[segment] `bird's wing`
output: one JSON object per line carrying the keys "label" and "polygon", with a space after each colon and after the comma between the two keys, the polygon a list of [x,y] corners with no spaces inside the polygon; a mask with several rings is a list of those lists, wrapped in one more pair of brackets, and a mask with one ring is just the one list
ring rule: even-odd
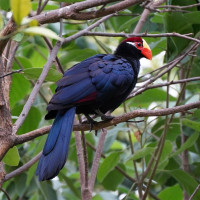
{"label": "bird's wing", "polygon": [[53,96],[47,109],[48,110],[55,110],[60,107],[72,104],[75,105],[83,102],[90,101],[94,100],[98,102],[105,101],[110,98],[114,95],[123,93],[125,88],[129,87],[132,83],[134,74],[131,66],[129,62],[122,58],[117,57],[113,55],[107,55],[99,54],[88,59],[74,66],[70,70],[66,71],[62,79],[57,82],[57,87],[55,95]]}
{"label": "bird's wing", "polygon": [[126,59],[114,56],[115,55],[107,55],[102,58],[102,60],[89,66],[90,74],[92,78],[92,82],[98,92],[97,93],[97,101],[100,102],[104,102],[119,96],[124,95],[134,82],[134,73],[133,69],[131,65]]}
{"label": "bird's wing", "polygon": [[48,106],[47,109],[48,111],[53,110],[57,110],[68,105],[75,104],[75,102],[79,101],[84,98],[92,94],[92,97],[90,97],[90,100],[95,99],[95,95],[96,89],[92,82],[89,72],[89,71],[88,67],[92,64],[98,62],[105,55],[99,54],[83,61],[75,65],[64,73],[63,77],[57,82],[57,86],[56,91],[54,95],[50,101]]}

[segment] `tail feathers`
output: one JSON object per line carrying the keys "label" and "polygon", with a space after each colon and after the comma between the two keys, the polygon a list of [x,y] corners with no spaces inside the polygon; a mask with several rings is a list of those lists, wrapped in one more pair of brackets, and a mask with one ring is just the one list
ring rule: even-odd
{"label": "tail feathers", "polygon": [[50,131],[43,150],[43,153],[38,164],[38,166],[35,174],[39,176],[39,181],[48,180],[53,178],[58,175],[59,171],[62,169],[65,163],[67,158],[70,140],[72,131],[74,118],[76,109],[75,107],[72,107],[63,114],[58,113]]}

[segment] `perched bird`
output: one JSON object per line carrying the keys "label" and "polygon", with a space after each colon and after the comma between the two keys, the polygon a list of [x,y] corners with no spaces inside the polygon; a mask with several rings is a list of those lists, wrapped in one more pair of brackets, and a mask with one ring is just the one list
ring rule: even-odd
{"label": "perched bird", "polygon": [[47,107],[48,112],[44,119],[55,119],[45,144],[42,155],[38,164],[36,173],[39,177],[40,181],[51,179],[58,175],[59,172],[63,167],[66,161],[69,147],[75,113],[79,114],[82,113],[86,116],[90,123],[92,123],[92,119],[88,114],[95,114],[101,117],[102,120],[108,120],[113,118],[110,116],[106,116],[105,113],[109,111],[111,112],[117,108],[128,96],[135,86],[140,68],[140,58],[144,57],[148,59],[152,59],[152,53],[147,43],[141,37],[132,37],[124,40],[119,44],[114,54],[99,54],[89,58],[75,65],[64,73],[63,77],[57,82],[57,87],[54,95],[50,101]]}

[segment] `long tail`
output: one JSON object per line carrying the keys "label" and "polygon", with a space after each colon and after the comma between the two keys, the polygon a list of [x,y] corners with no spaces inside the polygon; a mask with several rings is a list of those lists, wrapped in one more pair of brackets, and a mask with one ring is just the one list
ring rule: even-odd
{"label": "long tail", "polygon": [[59,172],[63,167],[65,163],[67,158],[70,140],[72,131],[74,118],[76,109],[75,107],[72,107],[63,114],[62,114],[58,112],[48,136],[43,150],[43,153],[38,164],[37,168],[36,173],[39,177],[39,181],[48,180],[53,178],[58,175]]}

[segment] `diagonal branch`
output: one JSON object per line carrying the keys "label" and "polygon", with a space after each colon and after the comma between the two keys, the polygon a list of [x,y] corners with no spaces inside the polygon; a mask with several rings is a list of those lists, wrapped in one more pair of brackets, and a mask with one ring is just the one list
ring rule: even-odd
{"label": "diagonal branch", "polygon": [[52,65],[59,50],[62,44],[61,42],[57,42],[51,53],[47,62],[43,69],[43,70],[30,95],[19,117],[13,126],[13,134],[16,134],[17,131],[22,124],[26,118],[31,107],[44,81],[46,76],[47,76],[49,70]]}
{"label": "diagonal branch", "polygon": [[18,175],[27,170],[34,164],[39,160],[42,154],[42,152],[41,152],[38,154],[28,162],[22,166],[15,170],[7,174],[6,175],[4,181],[7,181],[12,178]]}
{"label": "diagonal branch", "polygon": [[[184,112],[185,112],[192,109],[199,108],[200,108],[200,100],[196,102],[187,104],[173,107],[172,108],[168,108],[153,110],[147,110],[143,109],[135,110],[129,113],[118,116],[113,119],[109,121],[105,121],[99,122],[94,124],[93,129],[93,130],[97,130],[108,127],[109,126],[113,126],[123,122],[125,122],[131,119],[138,117],[160,116],[164,116],[177,113]],[[47,126],[42,128],[17,136],[13,136],[14,145],[21,144],[25,142],[30,141],[35,138],[39,136],[43,135],[49,132],[51,126]],[[79,125],[74,125],[73,131],[85,131],[90,130],[90,124],[77,124]]]}

